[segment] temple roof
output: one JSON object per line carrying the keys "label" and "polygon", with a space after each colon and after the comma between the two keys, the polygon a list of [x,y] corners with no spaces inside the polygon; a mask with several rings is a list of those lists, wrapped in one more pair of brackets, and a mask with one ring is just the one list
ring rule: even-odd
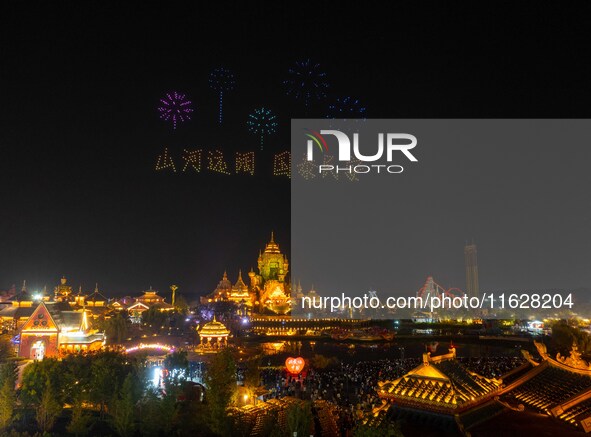
{"label": "temple roof", "polygon": [[205,324],[199,331],[199,335],[203,337],[203,336],[218,337],[222,336],[226,336],[230,334],[230,332],[223,323],[217,321],[214,314],[213,320]]}
{"label": "temple roof", "polygon": [[232,283],[231,282],[228,278],[227,273],[225,270],[222,278],[214,291],[231,291],[232,287]]}
{"label": "temple roof", "polygon": [[272,231],[271,233],[271,239],[269,243],[266,246],[264,253],[274,253],[279,254],[280,252],[279,246],[274,240],[274,235]]}
{"label": "temple roof", "polygon": [[20,291],[18,292],[7,301],[14,302],[32,302],[33,300],[32,296],[29,293],[26,286],[26,281],[23,281],[23,285]]}
{"label": "temple roof", "polygon": [[10,306],[0,310],[0,318],[10,318],[15,319],[28,318],[32,314],[36,307],[32,306]]}
{"label": "temple roof", "polygon": [[234,287],[237,291],[241,291],[249,289],[248,288],[246,284],[245,284],[242,278],[241,270],[239,270],[239,273],[237,281],[234,286]]}
{"label": "temple roof", "polygon": [[92,293],[85,298],[86,301],[102,301],[106,302],[109,300],[105,296],[100,293],[98,288],[98,284],[97,284],[93,293]]}
{"label": "temple roof", "polygon": [[455,358],[455,350],[444,356],[431,358],[429,354],[425,354],[423,363],[400,378],[393,381],[379,382],[378,396],[385,398],[393,398],[399,403],[436,411],[453,413],[458,409],[475,404],[487,399],[499,389],[501,382],[495,379],[489,379],[468,370],[459,362]]}

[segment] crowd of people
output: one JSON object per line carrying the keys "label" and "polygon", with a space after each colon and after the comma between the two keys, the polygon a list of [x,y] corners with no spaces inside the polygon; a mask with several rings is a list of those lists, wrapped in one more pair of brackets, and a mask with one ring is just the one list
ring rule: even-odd
{"label": "crowd of people", "polygon": [[[311,368],[299,375],[291,375],[277,369],[265,369],[262,373],[262,381],[269,390],[268,398],[278,398],[289,396],[311,401],[324,400],[331,402],[335,407],[338,427],[343,431],[342,435],[346,435],[345,431],[353,429],[358,419],[381,405],[383,401],[379,398],[377,391],[378,381],[393,380],[402,376],[420,364],[423,359],[417,358],[401,358],[397,359],[383,359],[342,363],[323,369]],[[525,360],[520,357],[501,356],[495,357],[485,357],[457,358],[467,369],[489,378],[497,378],[522,364]]]}
{"label": "crowd of people", "polygon": [[[341,363],[335,366],[324,369],[316,369],[312,368],[299,375],[290,375],[281,370],[269,369],[264,370],[262,374],[263,383],[269,390],[269,396],[274,397],[292,396],[312,401],[324,399],[343,407],[359,409],[367,412],[380,403],[376,390],[379,381],[393,380],[402,376],[420,364],[421,358],[400,358],[398,359],[383,359],[371,361],[361,361],[350,363]],[[500,357],[482,357],[462,358],[458,359],[467,369],[486,377],[497,378],[522,364],[524,359],[519,357],[498,356]]]}
{"label": "crowd of people", "polygon": [[481,357],[459,358],[459,361],[468,369],[483,376],[490,378],[498,378],[524,363],[525,359],[520,356],[516,356],[512,357],[508,356],[503,356],[499,357]]}

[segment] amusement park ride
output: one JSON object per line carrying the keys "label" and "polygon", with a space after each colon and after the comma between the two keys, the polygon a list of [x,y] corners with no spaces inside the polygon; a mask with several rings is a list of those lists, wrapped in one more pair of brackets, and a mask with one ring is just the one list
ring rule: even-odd
{"label": "amusement park ride", "polygon": [[[417,292],[416,297],[421,299],[422,301],[432,299],[441,300],[442,296],[450,297],[450,299],[458,298],[462,298],[466,295],[461,289],[453,287],[447,289],[443,287],[434,280],[432,276],[428,276],[424,284]],[[437,318],[436,313],[430,312],[421,312],[423,313],[413,315],[413,322],[433,322]],[[445,303],[442,308],[446,308]]]}
{"label": "amusement park ride", "polygon": [[441,298],[442,295],[448,296],[453,299],[454,297],[458,297],[462,298],[465,293],[461,289],[457,288],[453,288],[446,289],[433,280],[433,276],[428,276],[424,284],[417,293],[417,297],[424,299],[428,299],[431,297]]}

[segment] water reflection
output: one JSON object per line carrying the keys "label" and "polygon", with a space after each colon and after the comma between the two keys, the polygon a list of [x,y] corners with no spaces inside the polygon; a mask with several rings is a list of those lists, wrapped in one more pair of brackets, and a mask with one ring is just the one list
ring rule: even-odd
{"label": "water reflection", "polygon": [[435,355],[447,353],[451,346],[456,347],[457,357],[506,356],[520,356],[521,345],[473,343],[459,343],[448,341],[433,341],[429,342],[408,339],[391,342],[361,343],[311,341],[284,341],[259,343],[253,342],[248,342],[244,345],[250,348],[257,349],[266,356],[287,355],[310,357],[316,354],[337,358],[342,361],[348,361],[373,360],[387,358],[395,359],[414,358],[420,358],[424,352],[429,352]]}

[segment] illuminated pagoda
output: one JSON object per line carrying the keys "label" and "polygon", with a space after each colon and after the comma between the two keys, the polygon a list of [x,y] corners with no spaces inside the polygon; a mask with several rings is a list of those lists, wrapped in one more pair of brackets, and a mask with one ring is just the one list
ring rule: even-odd
{"label": "illuminated pagoda", "polygon": [[135,298],[135,302],[128,306],[127,310],[128,310],[133,320],[137,322],[141,319],[141,314],[151,308],[156,308],[158,311],[163,312],[171,311],[175,308],[170,304],[166,303],[164,298],[158,295],[157,291],[150,289],[143,292],[141,296]]}
{"label": "illuminated pagoda", "polygon": [[89,314],[95,318],[105,315],[110,309],[107,304],[108,304],[108,299],[99,291],[98,284],[95,284],[95,288],[94,292],[89,295],[84,297],[82,300],[78,301],[78,305],[83,305],[86,310]]}
{"label": "illuminated pagoda", "polygon": [[41,360],[46,357],[59,357],[64,354],[71,353],[92,351],[101,349],[105,343],[105,334],[92,329],[87,312],[72,310],[68,302],[40,302],[35,308],[33,312],[21,329],[20,336],[19,355],[32,359]]}
{"label": "illuminated pagoda", "polygon": [[378,382],[378,395],[382,398],[393,402],[397,407],[423,410],[435,413],[453,415],[466,411],[493,398],[498,393],[501,386],[501,380],[486,378],[468,370],[457,361],[455,348],[451,347],[448,354],[433,357],[428,353],[423,353],[423,363],[403,376],[393,381]]}
{"label": "illuminated pagoda", "polygon": [[228,339],[230,332],[224,324],[216,320],[215,315],[214,315],[213,319],[209,322],[203,325],[198,331],[200,339],[200,349],[217,349],[225,347],[228,345]]}
{"label": "illuminated pagoda", "polygon": [[248,287],[243,280],[241,271],[239,271],[238,278],[233,286],[225,271],[214,292],[201,298],[202,304],[220,301],[231,301],[239,305],[244,305],[250,309],[262,313],[266,311],[276,314],[287,314],[291,308],[290,283],[286,280],[289,269],[289,264],[286,256],[281,253],[279,246],[274,240],[274,236],[271,232],[271,240],[266,246],[264,251],[259,253],[257,262],[258,274],[251,270],[248,274],[250,283]]}

